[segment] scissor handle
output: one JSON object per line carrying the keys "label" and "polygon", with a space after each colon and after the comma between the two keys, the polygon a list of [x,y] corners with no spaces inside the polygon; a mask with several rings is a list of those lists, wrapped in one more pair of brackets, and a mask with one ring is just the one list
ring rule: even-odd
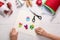
{"label": "scissor handle", "polygon": [[32,22],[35,22],[35,15],[32,20]]}
{"label": "scissor handle", "polygon": [[42,18],[42,16],[35,15],[41,20]]}

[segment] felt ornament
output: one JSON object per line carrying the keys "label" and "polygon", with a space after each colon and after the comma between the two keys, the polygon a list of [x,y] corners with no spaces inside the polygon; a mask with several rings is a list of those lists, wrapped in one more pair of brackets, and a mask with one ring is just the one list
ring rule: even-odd
{"label": "felt ornament", "polygon": [[40,6],[42,5],[42,0],[37,0],[36,3],[39,7]]}
{"label": "felt ornament", "polygon": [[9,2],[5,3],[0,1],[0,15],[4,17],[8,15],[9,17],[11,15],[13,11],[12,8],[12,4]]}

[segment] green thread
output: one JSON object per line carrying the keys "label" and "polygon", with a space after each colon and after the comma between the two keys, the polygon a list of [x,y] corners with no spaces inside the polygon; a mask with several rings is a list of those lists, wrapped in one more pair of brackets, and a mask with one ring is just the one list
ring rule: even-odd
{"label": "green thread", "polygon": [[51,15],[55,15],[55,11],[51,8],[48,6],[44,4],[44,6],[53,14]]}

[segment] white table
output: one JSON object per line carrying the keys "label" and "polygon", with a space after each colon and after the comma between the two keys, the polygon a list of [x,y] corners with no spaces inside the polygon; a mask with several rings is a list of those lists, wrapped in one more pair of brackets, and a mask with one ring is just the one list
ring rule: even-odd
{"label": "white table", "polygon": [[[31,29],[25,30],[24,28],[20,28],[18,27],[18,23],[21,22],[24,24],[29,24],[27,25],[34,24],[36,28],[37,27],[39,26],[45,29],[47,32],[58,35],[59,37],[60,35],[60,18],[59,20],[60,14],[60,8],[58,9],[56,13],[57,13],[55,18],[52,22],[50,21],[52,17],[48,15],[44,15],[40,14],[43,18],[44,19],[40,20],[36,17],[36,22],[34,23],[31,21],[34,15],[32,14],[26,6],[25,4],[22,8],[16,9],[16,8],[14,0],[12,1],[13,5],[13,10],[14,10],[13,14],[9,17],[3,18],[4,17],[0,16],[0,40],[9,40],[9,33],[13,27],[15,27],[19,33],[18,38],[18,40],[50,40],[44,37],[40,36],[39,36],[35,34],[34,30],[29,30]],[[39,10],[37,13],[41,12],[39,13],[45,13],[47,12],[40,9],[37,9],[39,8],[35,6],[37,5],[33,4],[33,8],[37,8],[35,9],[37,10],[33,9],[36,11]],[[31,22],[28,22],[24,19],[28,16],[29,16],[31,20],[29,21]],[[12,0],[10,0],[10,1],[11,1]],[[33,1],[33,3],[34,3],[34,2]],[[23,16],[23,17],[22,18],[22,16]],[[31,31],[31,32],[30,33],[30,31]]]}

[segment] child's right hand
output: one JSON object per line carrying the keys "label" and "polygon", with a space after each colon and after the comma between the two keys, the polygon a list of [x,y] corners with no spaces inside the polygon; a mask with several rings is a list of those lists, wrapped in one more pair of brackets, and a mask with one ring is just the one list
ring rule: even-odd
{"label": "child's right hand", "polygon": [[35,31],[38,35],[45,36],[47,35],[47,33],[43,28],[39,27],[35,29]]}

